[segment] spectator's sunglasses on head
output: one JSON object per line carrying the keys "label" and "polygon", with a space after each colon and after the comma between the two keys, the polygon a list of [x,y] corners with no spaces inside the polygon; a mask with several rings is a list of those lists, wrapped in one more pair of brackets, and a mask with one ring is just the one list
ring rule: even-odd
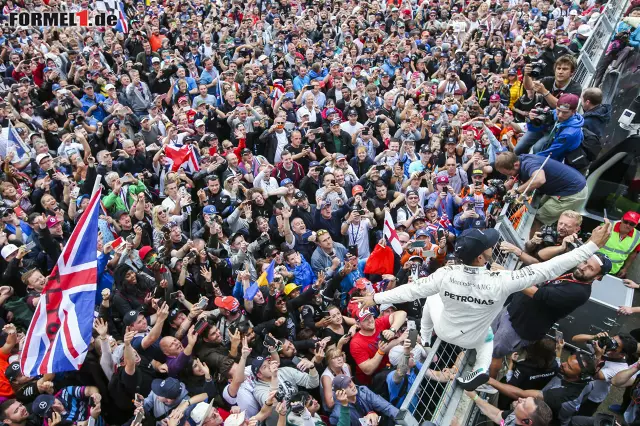
{"label": "spectator's sunglasses on head", "polygon": [[316,236],[319,237],[323,235],[328,233],[328,231],[324,229],[322,229],[317,231]]}

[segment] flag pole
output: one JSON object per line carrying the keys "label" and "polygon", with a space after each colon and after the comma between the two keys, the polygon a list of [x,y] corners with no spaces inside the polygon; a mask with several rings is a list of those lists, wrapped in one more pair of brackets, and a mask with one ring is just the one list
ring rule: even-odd
{"label": "flag pole", "polygon": [[98,174],[94,183],[94,184],[92,191],[91,196],[92,198],[95,194],[100,188],[102,180],[102,175]]}

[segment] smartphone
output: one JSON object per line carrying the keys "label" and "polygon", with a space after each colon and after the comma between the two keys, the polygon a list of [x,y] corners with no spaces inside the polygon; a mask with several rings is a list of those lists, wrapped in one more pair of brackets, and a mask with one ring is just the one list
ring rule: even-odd
{"label": "smartphone", "polygon": [[438,229],[437,232],[437,237],[438,241],[444,237],[445,235],[444,229]]}
{"label": "smartphone", "polygon": [[206,297],[202,296],[197,305],[199,308],[203,309],[208,305],[209,299]]}
{"label": "smartphone", "polygon": [[424,241],[414,241],[409,244],[409,248],[420,248],[425,247],[426,243],[426,241],[422,240]]}
{"label": "smartphone", "polygon": [[144,412],[143,410],[139,410],[136,414],[136,415],[133,421],[132,420],[132,425],[136,425],[141,424],[143,420]]}
{"label": "smartphone", "polygon": [[386,168],[386,166],[384,165],[376,165],[376,170],[380,171],[384,171]]}
{"label": "smartphone", "polygon": [[293,364],[297,366],[301,361],[301,360],[298,356],[294,356],[292,360]]}
{"label": "smartphone", "polygon": [[30,251],[31,250],[36,247],[36,244],[33,240],[25,245],[25,249]]}
{"label": "smartphone", "polygon": [[564,340],[563,336],[563,332],[559,330],[556,329],[555,338],[557,343]]}
{"label": "smartphone", "polygon": [[408,330],[408,338],[410,339],[412,348],[416,346],[418,334],[418,331],[415,329],[410,329],[412,330]]}

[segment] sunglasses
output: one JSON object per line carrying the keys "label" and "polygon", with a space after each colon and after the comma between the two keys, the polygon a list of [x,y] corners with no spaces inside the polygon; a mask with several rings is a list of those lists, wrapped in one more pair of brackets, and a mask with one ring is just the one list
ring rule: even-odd
{"label": "sunglasses", "polygon": [[622,220],[621,222],[629,226],[634,227],[636,226],[636,224],[632,222],[626,220]]}
{"label": "sunglasses", "polygon": [[318,231],[317,230],[316,236],[318,237],[328,233],[328,231],[323,229],[322,229]]}

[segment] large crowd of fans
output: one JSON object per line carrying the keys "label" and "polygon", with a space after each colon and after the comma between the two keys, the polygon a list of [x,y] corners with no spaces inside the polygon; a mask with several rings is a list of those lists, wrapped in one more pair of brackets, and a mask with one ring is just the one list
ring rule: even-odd
{"label": "large crowd of fans", "polygon": [[[430,352],[436,336],[421,331],[423,299],[365,309],[355,299],[415,283],[439,269],[466,263],[455,245],[470,232],[493,227],[504,204],[542,198],[525,248],[502,241],[493,252],[517,257],[521,266],[544,262],[587,242],[578,211],[588,195],[586,176],[612,112],[599,87],[583,87],[573,80],[577,58],[607,4],[604,0],[371,1],[287,0],[271,1],[125,0],[127,34],[110,28],[0,28],[1,221],[0,354],[0,421],[9,426],[101,425],[225,426],[258,425],[391,425],[424,363],[430,363],[425,377],[439,393],[461,373],[464,350],[448,360]],[[620,407],[611,407],[629,423],[640,421],[637,333],[576,335],[571,343],[588,345],[592,352],[562,356],[563,342],[546,337],[555,323],[588,301],[592,282],[608,273],[625,278],[640,248],[639,214],[630,210],[616,223],[609,243],[590,259],[537,287],[515,294],[493,323],[492,379],[477,392],[501,393],[496,407],[473,392],[467,393],[491,420],[506,425],[599,424],[596,412],[613,384],[630,389]],[[95,311],[94,335],[80,370],[28,378],[18,362],[36,305],[46,302],[47,279],[89,201],[97,179],[102,188]],[[598,78],[624,61],[640,44],[640,32],[632,20],[618,28]],[[96,6],[84,0],[3,0],[2,18],[25,11],[78,11]],[[624,12],[631,18],[640,16],[640,6]],[[498,271],[505,266],[494,260],[486,267]],[[622,307],[621,314],[634,314],[636,307]],[[510,220],[523,220],[523,207]]]}

